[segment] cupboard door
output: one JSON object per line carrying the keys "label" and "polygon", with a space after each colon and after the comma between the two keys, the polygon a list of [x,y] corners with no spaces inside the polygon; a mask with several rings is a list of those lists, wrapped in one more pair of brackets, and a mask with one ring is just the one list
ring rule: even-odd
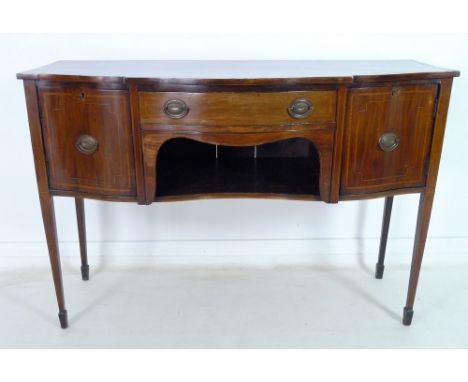
{"label": "cupboard door", "polygon": [[54,190],[74,191],[113,196],[130,196],[135,195],[133,152],[128,95],[126,91],[70,88],[71,89],[50,89],[46,88],[39,91],[41,105],[44,142],[49,174],[49,187]]}
{"label": "cupboard door", "polygon": [[347,118],[345,132],[341,194],[356,194],[376,192],[408,187],[425,186],[427,161],[430,149],[434,120],[434,110],[438,88],[437,84],[386,86],[350,89],[347,107]]}

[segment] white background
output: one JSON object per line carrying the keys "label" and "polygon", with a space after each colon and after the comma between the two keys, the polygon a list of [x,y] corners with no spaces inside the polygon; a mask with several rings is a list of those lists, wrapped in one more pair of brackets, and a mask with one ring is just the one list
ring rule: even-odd
{"label": "white background", "polygon": [[[69,4],[56,0],[1,2],[0,31],[12,32],[157,32],[158,36],[144,38],[140,36],[112,37],[110,45],[98,44],[109,37],[73,37],[69,39],[59,36],[2,37],[0,44],[0,111],[2,119],[1,132],[7,143],[0,152],[1,179],[0,230],[1,254],[20,255],[21,242],[44,241],[35,188],[32,159],[21,88],[14,78],[15,72],[56,59],[101,58],[220,58],[225,57],[268,58],[413,58],[461,70],[463,76],[455,81],[430,235],[441,237],[441,246],[448,252],[455,247],[463,253],[468,247],[461,244],[468,236],[464,217],[467,211],[464,192],[466,181],[465,149],[467,120],[466,101],[467,38],[459,36],[433,36],[426,33],[467,32],[464,0],[431,0],[379,2],[368,0],[314,2],[309,0],[283,1],[240,0],[232,1],[199,0],[195,1],[116,0],[112,2],[87,0]],[[267,377],[272,380],[309,380],[315,376],[321,380],[375,380],[390,381],[398,378],[436,380],[464,380],[463,353],[434,351],[430,352],[298,352],[165,352],[66,352],[55,352],[2,354],[4,375],[12,381],[34,378],[38,380],[63,380],[64,375],[71,381],[98,376],[106,378],[113,373],[116,380],[140,379],[157,373],[167,380],[196,380],[203,375],[203,380],[258,380]],[[317,221],[327,218],[339,223],[339,232],[352,236],[374,237],[378,234],[380,202],[357,202],[335,206],[283,204],[280,209],[290,217],[281,219],[281,228],[292,227],[285,222],[293,222],[295,235],[300,236],[298,221],[308,223],[301,230],[311,237],[320,237],[325,231]],[[390,235],[407,237],[412,233],[416,206],[415,197],[398,197]],[[124,217],[140,215],[139,208],[117,205],[97,207],[96,202],[89,227],[95,240],[103,236],[101,232],[112,221],[99,217],[99,210],[110,209]],[[67,224],[73,232],[71,203],[58,202],[59,224]],[[272,222],[262,219],[270,228],[264,230],[257,214],[250,213],[253,224],[266,232],[273,238]],[[206,232],[233,233],[215,223]],[[356,226],[360,212],[367,222],[360,234]],[[122,231],[133,233],[136,219],[130,219]],[[244,221],[233,230],[239,234],[247,232]],[[178,37],[161,35],[176,31],[186,34]],[[61,238],[73,238],[74,233],[61,231]],[[162,228],[159,224],[157,232],[149,232],[151,238],[157,238]],[[205,215],[206,208],[194,202],[195,207]],[[152,222],[157,212],[149,207],[149,212]],[[323,33],[342,33],[338,36],[324,36]],[[82,40],[81,44],[73,46],[72,41]],[[189,207],[179,204],[187,213]],[[53,374],[50,361],[55,361]],[[192,235],[196,226],[190,224]],[[181,218],[179,224],[189,224]],[[114,226],[109,231],[118,234]],[[387,35],[368,35],[382,32]],[[184,227],[178,226],[175,235]]]}
{"label": "white background", "polygon": [[[468,137],[467,81],[463,74],[468,72],[468,35],[459,35],[317,34],[312,37],[288,31],[280,34],[192,34],[86,34],[4,35],[0,37],[0,49],[6,59],[2,60],[0,97],[3,145],[0,151],[0,169],[2,176],[0,204],[0,255],[45,254],[44,236],[38,201],[22,83],[15,79],[15,73],[62,59],[413,59],[461,71],[463,76],[454,80],[453,90],[427,252],[465,252],[468,239],[468,226],[465,222],[468,202],[463,193],[468,187],[466,156]],[[191,255],[201,257],[205,263],[213,261],[256,261],[261,264],[270,264],[282,256],[292,261],[316,253],[354,253],[358,251],[375,251],[378,243],[383,202],[379,199],[370,201],[344,202],[332,206],[322,203],[273,200],[220,200],[154,204],[148,208],[131,203],[86,202],[91,256],[130,254],[167,256],[166,261],[192,261]],[[396,197],[391,227],[389,250],[409,254],[416,221],[417,195]],[[73,198],[56,198],[59,238],[63,244],[62,255],[76,255],[77,237]]]}

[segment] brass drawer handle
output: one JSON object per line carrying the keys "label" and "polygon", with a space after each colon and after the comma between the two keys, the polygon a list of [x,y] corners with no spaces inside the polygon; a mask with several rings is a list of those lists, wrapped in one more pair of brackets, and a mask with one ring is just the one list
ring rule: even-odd
{"label": "brass drawer handle", "polygon": [[167,101],[164,106],[164,113],[169,117],[175,119],[177,119],[185,117],[189,111],[189,109],[185,102],[181,100],[177,99],[170,99],[172,100]]}
{"label": "brass drawer handle", "polygon": [[290,115],[294,118],[304,118],[311,114],[313,112],[314,108],[313,103],[306,99],[295,99],[288,107],[288,111]]}
{"label": "brass drawer handle", "polygon": [[399,147],[400,141],[399,137],[394,133],[390,132],[386,133],[384,133],[379,139],[378,143],[380,148],[385,152],[389,152],[393,151]]}
{"label": "brass drawer handle", "polygon": [[79,136],[75,144],[75,146],[79,152],[84,153],[82,154],[90,155],[96,152],[98,148],[98,143],[96,139],[90,135],[88,135],[84,134],[84,135]]}

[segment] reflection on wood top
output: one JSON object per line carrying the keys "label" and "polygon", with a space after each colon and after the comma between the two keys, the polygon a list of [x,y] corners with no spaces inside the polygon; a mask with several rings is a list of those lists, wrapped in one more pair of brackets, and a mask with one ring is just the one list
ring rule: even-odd
{"label": "reflection on wood top", "polygon": [[460,72],[433,66],[410,60],[369,60],[359,61],[355,60],[331,61],[246,61],[242,60],[232,61],[213,61],[187,60],[175,61],[160,60],[156,61],[59,61],[39,68],[26,71],[17,74],[18,79],[31,79],[106,82],[158,81],[166,83],[199,84],[243,84],[294,83],[298,84],[372,82],[390,80],[441,78],[459,76]]}

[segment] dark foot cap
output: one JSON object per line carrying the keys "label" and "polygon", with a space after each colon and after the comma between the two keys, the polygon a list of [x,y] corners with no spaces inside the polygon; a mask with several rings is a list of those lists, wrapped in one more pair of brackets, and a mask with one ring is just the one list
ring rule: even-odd
{"label": "dark foot cap", "polygon": [[376,265],[375,272],[375,278],[378,279],[382,279],[383,277],[384,270],[385,266],[382,264],[377,263]]}
{"label": "dark foot cap", "polygon": [[68,319],[67,310],[62,310],[64,311],[60,311],[58,315],[60,322],[61,327],[62,329],[66,329],[68,326]]}
{"label": "dark foot cap", "polygon": [[413,309],[410,309],[405,307],[403,313],[403,319],[402,321],[403,325],[407,326],[411,325],[414,312]]}
{"label": "dark foot cap", "polygon": [[82,280],[84,281],[88,281],[89,279],[89,265],[82,265],[81,268]]}

